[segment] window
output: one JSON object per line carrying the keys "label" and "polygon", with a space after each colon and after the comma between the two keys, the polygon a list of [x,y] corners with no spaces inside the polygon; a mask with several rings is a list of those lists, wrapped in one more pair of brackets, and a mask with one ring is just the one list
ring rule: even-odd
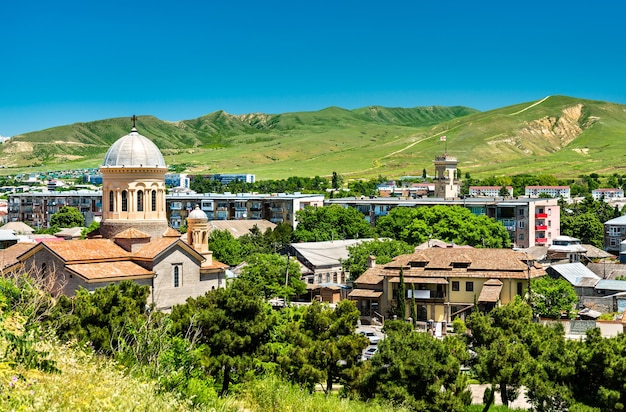
{"label": "window", "polygon": [[517,282],[517,295],[523,295],[523,283],[521,282]]}
{"label": "window", "polygon": [[182,284],[181,274],[181,266],[183,265],[178,264],[173,266],[173,277],[174,287],[177,288]]}
{"label": "window", "polygon": [[128,198],[127,191],[125,190],[121,192],[122,198],[122,211],[127,212],[128,210]]}
{"label": "window", "polygon": [[519,235],[519,240],[523,241],[524,239],[524,235],[525,234],[521,233]]}
{"label": "window", "polygon": [[156,191],[154,190],[152,190],[151,195],[151,211],[156,211]]}
{"label": "window", "polygon": [[474,290],[473,286],[473,282],[471,281],[467,281],[466,284],[466,291],[470,292]]}
{"label": "window", "polygon": [[137,193],[137,211],[142,212],[143,210],[143,191],[141,190],[140,189]]}
{"label": "window", "polygon": [[551,220],[548,220],[548,227],[551,227]]}
{"label": "window", "polygon": [[460,282],[458,281],[452,281],[452,291],[459,291],[460,289]]}
{"label": "window", "polygon": [[518,227],[521,229],[525,228],[524,227],[524,221],[519,221]]}
{"label": "window", "polygon": [[519,216],[524,216],[524,209],[519,209]]}
{"label": "window", "polygon": [[114,211],[114,195],[113,191],[110,191],[109,194],[109,211],[112,212]]}

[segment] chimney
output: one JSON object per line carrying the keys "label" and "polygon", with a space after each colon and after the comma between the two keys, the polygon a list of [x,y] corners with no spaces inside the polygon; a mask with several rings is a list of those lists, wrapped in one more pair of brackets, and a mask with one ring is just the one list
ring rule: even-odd
{"label": "chimney", "polygon": [[372,255],[371,254],[368,258],[367,264],[368,268],[375,268],[376,264],[376,257]]}

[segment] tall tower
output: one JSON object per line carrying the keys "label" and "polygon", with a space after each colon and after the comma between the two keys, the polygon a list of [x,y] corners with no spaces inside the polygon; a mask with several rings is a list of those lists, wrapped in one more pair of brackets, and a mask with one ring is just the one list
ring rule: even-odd
{"label": "tall tower", "polygon": [[460,193],[460,189],[459,180],[457,174],[457,168],[458,162],[456,157],[451,156],[446,153],[440,156],[436,156],[434,161],[435,169],[435,191],[434,196],[438,198],[450,199],[458,197]]}
{"label": "tall tower", "polygon": [[105,238],[113,238],[116,234],[132,227],[150,235],[151,239],[161,237],[168,228],[168,223],[166,215],[165,184],[165,175],[167,167],[160,151],[154,143],[144,136],[140,135],[134,125],[136,119],[133,115],[133,126],[129,134],[118,139],[109,149],[100,168],[103,178],[103,213],[100,231]]}

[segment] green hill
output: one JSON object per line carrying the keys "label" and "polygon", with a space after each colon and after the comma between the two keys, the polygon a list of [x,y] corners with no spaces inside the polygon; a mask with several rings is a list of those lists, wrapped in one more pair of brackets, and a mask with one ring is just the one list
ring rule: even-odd
{"label": "green hill", "polygon": [[[253,173],[260,179],[294,176],[328,176],[334,171],[349,177],[420,175],[423,169],[431,171],[434,156],[445,151],[458,157],[461,172],[471,172],[474,177],[526,173],[548,173],[564,177],[595,172],[601,174],[623,173],[624,155],[620,145],[626,136],[626,105],[559,96],[552,96],[541,100],[483,112],[464,107],[441,107],[389,108],[374,106],[352,110],[333,107],[313,112],[233,115],[220,111],[194,119],[168,123],[151,116],[140,116],[136,126],[140,133],[152,139],[162,151],[168,164],[189,164],[188,173]],[[130,119],[116,118],[53,128],[14,137],[0,148],[0,164],[8,175],[26,168],[56,170],[98,166],[110,144],[130,130]],[[447,135],[446,144],[439,140],[442,135]]]}

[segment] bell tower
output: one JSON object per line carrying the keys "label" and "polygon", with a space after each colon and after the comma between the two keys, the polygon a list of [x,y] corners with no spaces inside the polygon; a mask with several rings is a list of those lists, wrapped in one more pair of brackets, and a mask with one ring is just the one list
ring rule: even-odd
{"label": "bell tower", "polygon": [[435,167],[435,191],[434,196],[438,198],[451,199],[459,197],[460,189],[459,180],[457,174],[457,167],[458,163],[457,158],[446,154],[435,157],[434,163]]}

